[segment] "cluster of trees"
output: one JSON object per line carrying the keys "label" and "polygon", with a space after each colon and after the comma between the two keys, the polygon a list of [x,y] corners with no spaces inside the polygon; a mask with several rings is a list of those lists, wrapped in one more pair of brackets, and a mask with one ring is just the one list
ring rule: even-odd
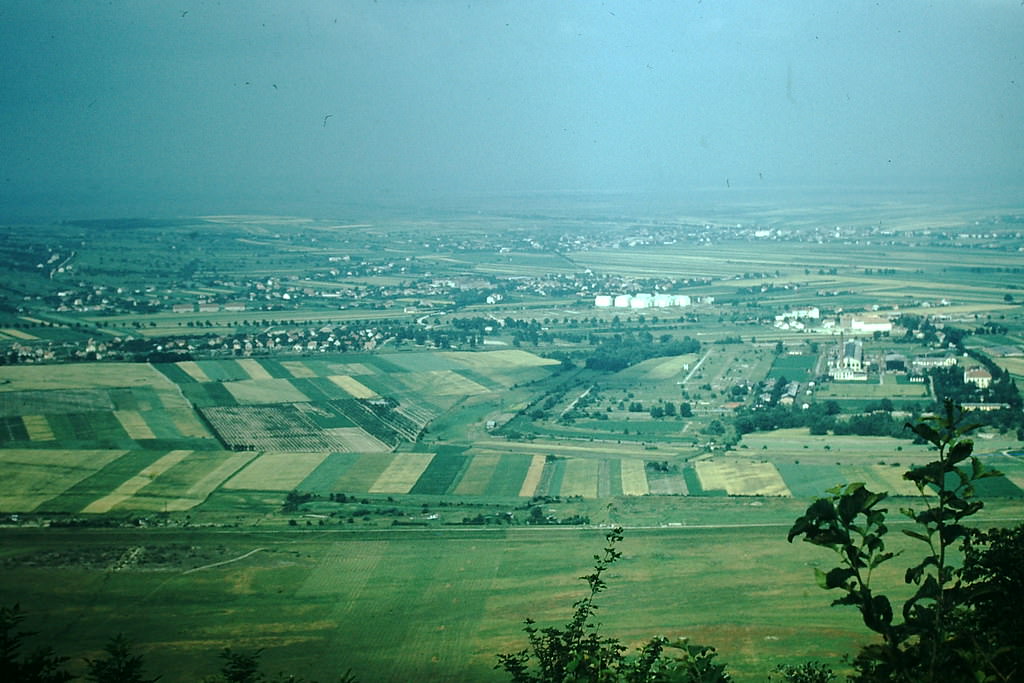
{"label": "cluster of trees", "polygon": [[774,406],[760,410],[742,409],[736,415],[733,422],[734,429],[739,434],[788,428],[807,427],[812,435],[824,435],[830,433],[841,435],[906,437],[905,421],[893,418],[891,414],[893,407],[891,401],[884,399],[866,413],[844,416],[838,403],[834,401],[818,402],[803,410],[800,406]]}
{"label": "cluster of trees", "polygon": [[681,340],[674,339],[669,335],[664,335],[656,340],[649,334],[638,336],[631,333],[624,335],[617,334],[602,340],[586,360],[585,365],[588,369],[616,372],[651,358],[699,353],[701,347],[698,341],[687,336]]}

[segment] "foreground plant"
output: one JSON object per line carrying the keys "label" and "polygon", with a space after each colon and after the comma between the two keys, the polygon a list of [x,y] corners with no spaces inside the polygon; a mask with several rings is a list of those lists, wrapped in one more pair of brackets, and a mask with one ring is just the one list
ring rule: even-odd
{"label": "foreground plant", "polygon": [[905,508],[901,510],[915,526],[902,532],[925,545],[922,560],[906,569],[905,582],[917,587],[912,595],[902,606],[902,620],[897,620],[890,599],[872,588],[872,572],[896,555],[885,547],[887,509],[879,506],[888,494],[871,492],[860,482],[829,489],[829,497],[816,500],[789,530],[788,540],[803,536],[804,541],[833,550],[839,558],[839,565],[828,571],[815,570],[821,587],[844,592],[831,604],[857,606],[865,625],[881,637],[881,642],[864,646],[853,662],[857,681],[902,681],[911,682],[1012,680],[993,668],[977,652],[977,643],[961,628],[973,608],[973,599],[962,570],[949,563],[952,550],[963,547],[971,533],[963,522],[982,508],[983,503],[975,498],[975,481],[1002,474],[985,467],[973,454],[973,441],[964,437],[978,426],[966,423],[962,409],[946,401],[943,414],[906,426],[938,450],[938,459],[903,475],[917,487],[924,509]]}
{"label": "foreground plant", "polygon": [[602,635],[595,620],[597,596],[608,587],[602,575],[623,555],[616,545],[623,540],[622,527],[615,527],[605,535],[606,544],[601,555],[594,555],[594,572],[579,578],[588,582],[589,594],[574,603],[574,615],[564,627],[539,628],[531,618],[525,621],[529,647],[514,653],[499,654],[497,668],[505,670],[515,683],[621,682],[626,683],[723,683],[731,680],[723,665],[713,661],[716,655],[715,648],[690,644],[685,638],[672,642],[662,637],[652,638],[631,657],[626,654],[627,648],[616,638]]}

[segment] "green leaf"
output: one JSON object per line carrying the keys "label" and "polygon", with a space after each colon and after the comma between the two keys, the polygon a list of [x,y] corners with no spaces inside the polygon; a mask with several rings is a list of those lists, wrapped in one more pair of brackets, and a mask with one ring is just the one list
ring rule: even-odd
{"label": "green leaf", "polygon": [[973,441],[967,438],[956,443],[949,452],[948,457],[949,462],[953,464],[959,463],[969,457],[973,451]]}
{"label": "green leaf", "polygon": [[828,589],[839,588],[845,588],[849,589],[848,583],[852,578],[856,576],[856,572],[851,569],[839,568],[834,568],[824,575],[824,588]]}
{"label": "green leaf", "polygon": [[937,446],[941,444],[942,439],[938,432],[925,423],[918,423],[914,424],[907,422],[904,427],[909,428],[922,438],[927,441]]}
{"label": "green leaf", "polygon": [[902,529],[902,533],[912,538],[928,543],[930,542],[930,535],[925,535],[919,532],[912,530],[906,529]]}

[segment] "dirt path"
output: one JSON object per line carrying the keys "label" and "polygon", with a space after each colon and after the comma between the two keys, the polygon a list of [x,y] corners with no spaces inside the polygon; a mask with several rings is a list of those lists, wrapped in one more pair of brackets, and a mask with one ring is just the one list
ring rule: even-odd
{"label": "dirt path", "polygon": [[250,557],[256,553],[267,549],[262,547],[261,547],[252,550],[244,554],[237,557],[222,561],[190,569],[183,572],[183,574],[189,574],[198,571],[217,567],[235,562]]}

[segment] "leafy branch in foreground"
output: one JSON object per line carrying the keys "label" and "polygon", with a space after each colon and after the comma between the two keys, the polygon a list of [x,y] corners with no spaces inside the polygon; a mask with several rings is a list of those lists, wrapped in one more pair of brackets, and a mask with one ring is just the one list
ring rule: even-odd
{"label": "leafy branch in foreground", "polygon": [[882,643],[865,645],[853,662],[859,681],[917,681],[1010,680],[976,651],[978,642],[956,624],[965,624],[974,604],[962,570],[949,563],[952,550],[964,547],[972,533],[963,522],[982,508],[983,503],[975,498],[975,481],[1001,474],[984,466],[973,454],[973,441],[963,438],[978,426],[964,423],[964,411],[947,400],[943,414],[906,426],[938,450],[938,459],[904,473],[904,478],[916,484],[924,509],[905,508],[901,510],[916,526],[902,532],[925,545],[923,560],[905,570],[905,582],[917,587],[902,607],[902,622],[896,621],[890,598],[873,590],[871,583],[873,570],[896,556],[885,547],[887,509],[879,506],[888,494],[871,492],[861,482],[829,489],[829,497],[816,500],[789,530],[788,541],[802,536],[804,541],[833,550],[839,558],[839,565],[826,572],[815,570],[820,586],[844,592],[831,604],[857,606],[865,625],[881,636]]}
{"label": "leafy branch in foreground", "polygon": [[37,635],[33,632],[20,630],[21,626],[27,615],[16,603],[13,607],[0,606],[0,681],[15,681],[41,683],[63,683],[72,679],[72,675],[63,667],[69,658],[57,655],[51,647],[43,647],[26,654],[21,652],[27,638]]}
{"label": "leafy branch in foreground", "polygon": [[[653,637],[632,656],[626,656],[627,648],[616,638],[602,635],[595,620],[597,596],[608,587],[602,575],[623,555],[616,545],[623,540],[622,527],[615,527],[605,535],[606,544],[601,555],[594,555],[594,571],[580,578],[588,582],[589,594],[574,603],[574,615],[564,627],[539,628],[534,620],[527,619],[524,627],[530,646],[514,653],[499,654],[496,668],[505,670],[515,683],[619,682],[624,683],[724,683],[731,680],[723,665],[712,661],[717,654],[714,648],[690,644],[685,638],[672,643],[665,637]],[[666,650],[673,650],[672,656],[666,655]]]}

